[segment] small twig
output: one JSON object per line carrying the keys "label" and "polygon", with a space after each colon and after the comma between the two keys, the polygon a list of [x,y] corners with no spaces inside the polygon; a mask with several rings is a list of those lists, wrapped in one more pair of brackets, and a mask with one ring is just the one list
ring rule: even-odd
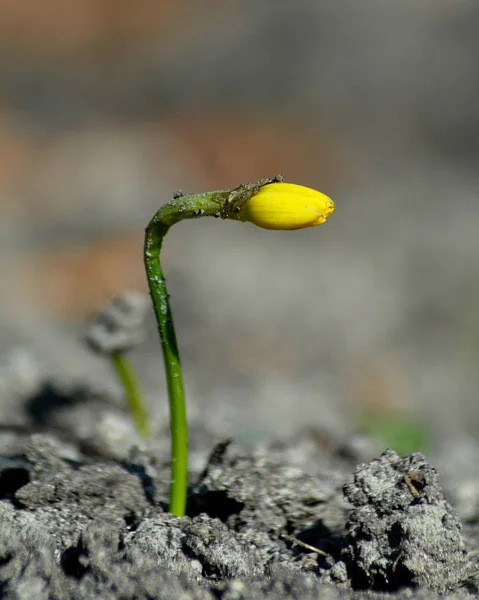
{"label": "small twig", "polygon": [[395,573],[396,571],[397,565],[398,567],[399,562],[403,556],[404,555],[402,551],[401,550],[398,554],[398,555],[394,561],[394,562],[391,569],[392,573]]}
{"label": "small twig", "polygon": [[412,482],[412,478],[407,474],[405,475],[404,476],[404,480],[409,490],[414,497],[419,497],[420,493],[417,489]]}
{"label": "small twig", "polygon": [[323,556],[329,556],[329,554],[317,548],[289,535],[282,533],[280,537],[293,544],[309,550]]}
{"label": "small twig", "polygon": [[233,441],[233,438],[226,438],[226,439],[218,443],[213,449],[208,459],[205,467],[198,478],[197,483],[198,484],[206,478],[210,470],[213,466],[222,464],[223,460],[228,448]]}
{"label": "small twig", "polygon": [[466,578],[459,582],[459,586],[461,587],[465,587],[474,583],[474,581],[479,575],[479,570],[473,572],[466,577]]}
{"label": "small twig", "polygon": [[[474,570],[476,571],[471,572],[467,577],[460,582],[460,587],[464,587],[470,584],[478,577],[479,577],[479,570]],[[477,557],[479,554],[479,549],[475,549],[473,550],[468,552],[467,554],[467,558],[469,559]]]}

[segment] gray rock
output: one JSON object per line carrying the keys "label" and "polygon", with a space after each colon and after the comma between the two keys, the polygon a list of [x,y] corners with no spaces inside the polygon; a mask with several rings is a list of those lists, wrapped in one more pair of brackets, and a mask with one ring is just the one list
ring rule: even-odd
{"label": "gray rock", "polygon": [[174,518],[161,514],[144,520],[136,532],[131,535],[127,545],[128,551],[134,554],[139,551],[154,558],[159,565],[165,566],[174,572],[184,574],[191,580],[200,580],[206,577],[209,581],[250,577],[264,572],[265,565],[258,550],[242,541],[239,535],[234,533],[220,521],[203,514],[194,518]]}
{"label": "gray rock", "polygon": [[206,506],[232,529],[240,533],[243,539],[263,549],[269,560],[278,560],[285,550],[285,544],[280,539],[282,533],[301,536],[302,540],[326,551],[336,548],[345,520],[345,504],[339,491],[344,478],[327,471],[318,476],[307,475],[298,467],[271,461],[262,453],[251,455],[223,456],[220,461],[210,463],[194,490],[194,499],[191,504],[192,511],[201,512]]}
{"label": "gray rock", "polygon": [[[467,585],[468,565],[458,520],[443,497],[434,472],[419,454],[403,460],[391,453],[357,469],[354,482],[345,489],[352,505],[346,539],[342,533],[346,514],[338,483],[347,475],[338,466],[334,474],[320,471],[312,477],[278,459],[271,461],[263,454],[226,454],[226,445],[214,454],[189,497],[190,516],[177,518],[163,511],[159,500],[165,501],[166,485],[156,485],[155,465],[142,452],[132,452],[130,462],[106,461],[85,462],[62,458],[63,446],[48,436],[32,436],[22,456],[0,461],[0,597],[10,600],[83,600],[88,597],[103,600],[334,600],[400,600],[408,598],[436,600],[443,591],[450,600],[465,600],[478,592],[472,578]],[[291,543],[291,537],[328,548],[328,558]]]}
{"label": "gray rock", "polygon": [[435,469],[429,466],[422,454],[415,453],[402,460],[394,451],[385,451],[380,458],[357,468],[354,474],[354,482],[345,486],[344,491],[346,497],[352,505],[347,526],[348,535],[343,554],[354,587],[382,590],[394,590],[405,586],[430,588],[442,593],[456,588],[466,579],[471,570],[467,557],[459,520],[446,500],[438,483]]}

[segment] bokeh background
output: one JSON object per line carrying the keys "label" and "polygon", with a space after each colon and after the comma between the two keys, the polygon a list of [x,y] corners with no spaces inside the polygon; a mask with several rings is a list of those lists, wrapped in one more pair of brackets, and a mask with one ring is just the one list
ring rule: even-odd
{"label": "bokeh background", "polygon": [[[282,172],[290,181],[321,189],[336,201],[337,211],[322,228],[295,232],[265,232],[251,225],[205,220],[177,225],[167,237],[163,254],[184,365],[190,415],[217,431],[252,441],[289,434],[309,425],[343,437],[360,426],[365,414],[400,414],[427,429],[433,444],[474,434],[479,424],[479,288],[478,265],[479,237],[479,5],[476,0],[361,0],[290,0],[221,2],[217,0],[43,0],[1,0],[0,9],[0,346],[3,374],[12,369],[23,386],[35,364],[43,377],[105,389],[122,398],[108,365],[87,350],[82,341],[84,323],[113,296],[126,290],[146,290],[142,261],[143,229],[153,213],[179,189],[189,192],[226,188]],[[148,341],[132,357],[140,372],[157,428],[166,421],[167,405],[159,345],[151,315]]]}

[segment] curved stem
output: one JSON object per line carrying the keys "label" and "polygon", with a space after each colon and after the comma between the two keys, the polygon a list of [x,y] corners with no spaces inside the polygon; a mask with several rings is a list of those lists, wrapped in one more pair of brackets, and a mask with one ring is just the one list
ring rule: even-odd
{"label": "curved stem", "polygon": [[145,439],[150,436],[150,423],[149,416],[144,403],[137,378],[131,364],[122,352],[115,352],[111,354],[113,366],[122,384],[125,391],[129,411],[135,421],[136,427],[141,437]]}
{"label": "curved stem", "polygon": [[186,495],[188,464],[188,440],[186,411],[183,380],[180,359],[171,310],[169,303],[167,290],[160,263],[159,256],[163,236],[168,230],[167,226],[163,234],[155,241],[150,239],[147,232],[145,243],[145,261],[150,291],[156,315],[162,346],[165,367],[170,409],[171,451],[172,456],[169,511],[176,516],[184,516],[186,507]]}
{"label": "curved stem", "polygon": [[161,207],[148,224],[145,234],[144,259],[149,288],[153,304],[162,346],[170,408],[171,456],[171,475],[169,511],[176,516],[184,516],[186,508],[186,497],[188,470],[188,434],[183,379],[178,347],[166,285],[160,262],[160,255],[163,239],[170,227],[181,220],[209,216],[239,220],[240,207],[265,184],[279,180],[275,178],[262,180],[255,184],[244,184],[232,190],[208,192],[195,195],[179,195]]}
{"label": "curved stem", "polygon": [[[169,512],[177,516],[184,516],[186,508],[186,496],[188,469],[188,441],[187,420],[182,371],[176,335],[165,281],[160,262],[160,255],[163,239],[172,224],[184,218],[199,216],[203,213],[194,214],[190,211],[180,210],[190,197],[186,197],[179,207],[175,200],[161,208],[150,222],[146,230],[144,253],[144,258],[149,287],[157,321],[162,346],[165,368],[170,410],[171,452],[171,474]],[[194,211],[203,211],[203,207],[195,205]],[[202,197],[193,197],[199,201]]]}

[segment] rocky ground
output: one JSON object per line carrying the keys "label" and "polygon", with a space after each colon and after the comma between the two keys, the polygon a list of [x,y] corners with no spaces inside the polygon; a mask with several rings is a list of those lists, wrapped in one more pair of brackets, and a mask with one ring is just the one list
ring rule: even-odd
{"label": "rocky ground", "polygon": [[[372,449],[367,440],[331,441],[312,431],[265,447],[246,450],[230,439],[217,442],[208,430],[195,423],[192,433],[192,468],[187,517],[177,519],[166,512],[169,480],[167,429],[152,444],[134,445],[124,457],[107,445],[107,435],[82,435],[99,405],[109,400],[90,393],[52,387],[38,389],[12,403],[18,425],[2,427],[0,470],[0,587],[2,599],[200,599],[205,600],[355,598],[465,598],[477,596],[477,561],[473,552],[479,547],[477,509],[464,527],[439,486],[437,472],[419,452],[402,459],[390,450],[363,464],[362,457]],[[64,427],[49,426],[48,413],[56,403],[63,415]]]}

